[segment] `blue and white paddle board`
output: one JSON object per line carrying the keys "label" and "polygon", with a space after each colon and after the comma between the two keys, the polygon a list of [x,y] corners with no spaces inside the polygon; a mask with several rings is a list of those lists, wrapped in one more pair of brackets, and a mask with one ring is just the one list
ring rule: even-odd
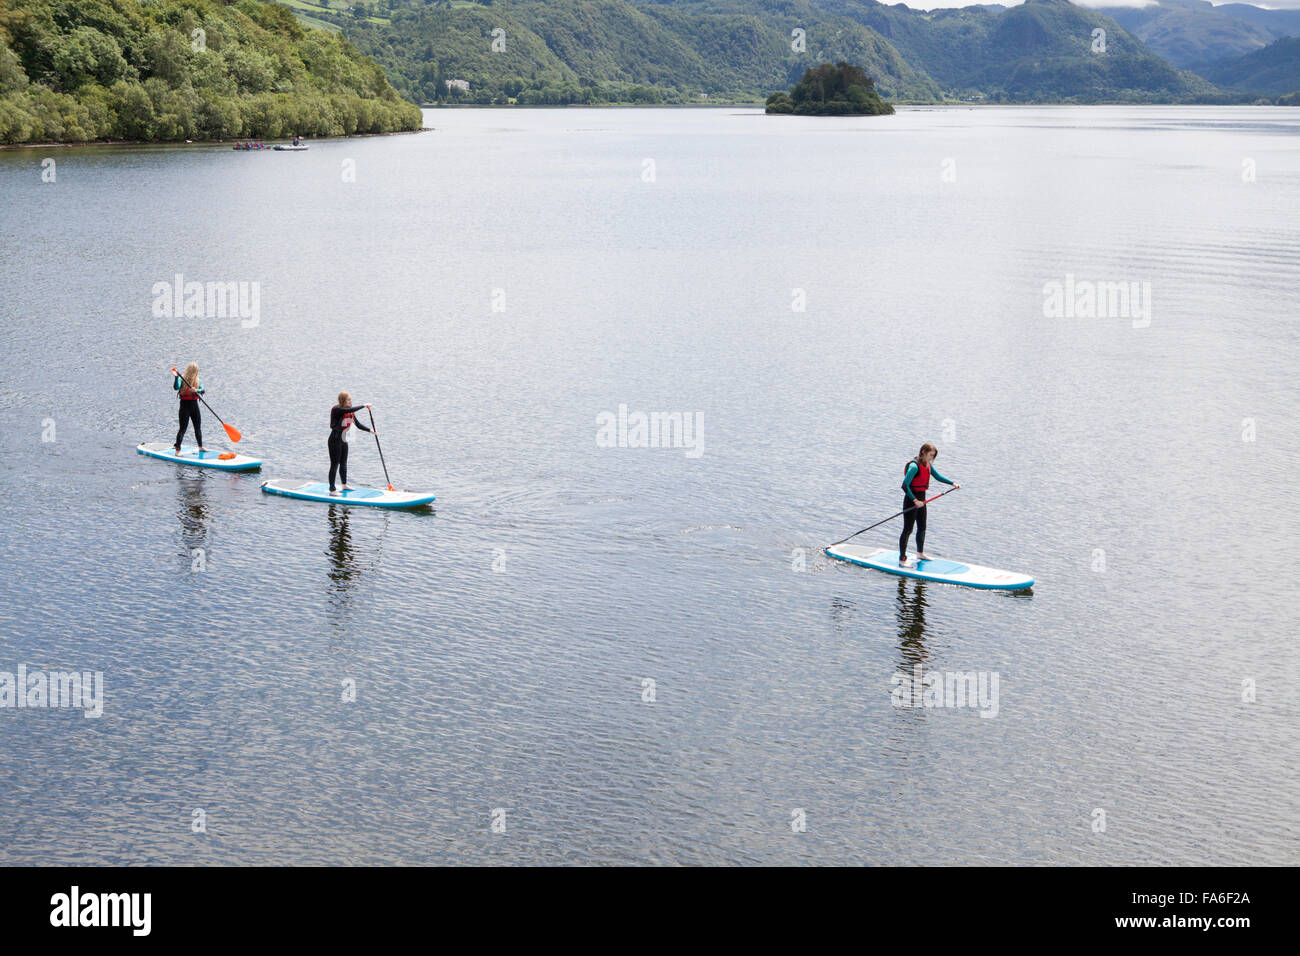
{"label": "blue and white paddle board", "polygon": [[216,450],[199,451],[198,446],[182,446],[179,456],[172,445],[165,443],[144,443],[137,446],[137,453],[170,462],[228,471],[248,471],[260,469],[262,460],[238,454]]}
{"label": "blue and white paddle board", "polygon": [[895,549],[889,549],[847,544],[842,544],[825,549],[826,554],[839,560],[905,577],[960,585],[980,589],[1003,590],[1019,590],[1032,587],[1035,579],[1023,574],[945,559],[921,559],[910,558],[905,566],[899,566],[899,552]]}
{"label": "blue and white paddle board", "polygon": [[273,480],[262,483],[263,492],[292,498],[333,503],[342,503],[387,508],[413,508],[429,504],[435,500],[435,495],[410,492],[368,488],[356,488],[331,494],[327,483],[296,480]]}

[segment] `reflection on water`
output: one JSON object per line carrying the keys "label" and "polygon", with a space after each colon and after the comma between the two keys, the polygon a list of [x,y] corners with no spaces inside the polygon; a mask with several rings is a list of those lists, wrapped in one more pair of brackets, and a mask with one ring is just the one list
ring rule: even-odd
{"label": "reflection on water", "polygon": [[902,663],[899,668],[909,674],[914,666],[923,666],[928,656],[925,646],[925,612],[928,605],[926,598],[926,581],[899,577],[897,587],[897,615]]}
{"label": "reflection on water", "polygon": [[382,560],[384,538],[388,530],[390,517],[387,513],[378,516],[383,522],[372,550],[364,543],[359,546],[354,542],[351,509],[344,505],[331,503],[328,507],[329,541],[326,553],[329,559],[327,596],[331,622],[338,627],[347,624],[363,575],[374,570]]}
{"label": "reflection on water", "polygon": [[204,473],[200,473],[192,477],[179,477],[177,487],[178,498],[177,515],[181,524],[180,535],[186,561],[193,567],[195,562],[205,562],[210,558],[211,544],[211,506],[206,494]]}
{"label": "reflection on water", "polygon": [[329,544],[326,553],[330,560],[327,572],[330,584],[327,590],[331,621],[337,625],[342,624],[351,605],[354,590],[360,576],[360,570],[356,564],[349,521],[349,508],[331,503],[328,507],[328,519],[330,530]]}

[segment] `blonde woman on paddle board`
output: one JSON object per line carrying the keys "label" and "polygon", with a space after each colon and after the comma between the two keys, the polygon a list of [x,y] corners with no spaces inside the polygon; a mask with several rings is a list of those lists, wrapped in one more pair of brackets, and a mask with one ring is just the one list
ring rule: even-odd
{"label": "blonde woman on paddle board", "polygon": [[201,452],[206,450],[202,438],[198,396],[204,392],[204,388],[199,382],[199,366],[192,362],[186,366],[184,375],[174,375],[173,388],[178,394],[179,402],[179,427],[174,444],[174,450],[178,456],[181,451],[181,445],[188,427],[192,422],[196,444]]}
{"label": "blonde woman on paddle board", "polygon": [[918,561],[929,558],[924,552],[924,542],[926,531],[926,511],[925,502],[931,477],[940,482],[958,488],[962,486],[945,477],[932,467],[937,453],[936,446],[928,442],[922,446],[918,455],[907,463],[902,488],[905,494],[903,508],[904,526],[899,541],[899,565],[904,566],[907,562],[907,544],[915,526]]}

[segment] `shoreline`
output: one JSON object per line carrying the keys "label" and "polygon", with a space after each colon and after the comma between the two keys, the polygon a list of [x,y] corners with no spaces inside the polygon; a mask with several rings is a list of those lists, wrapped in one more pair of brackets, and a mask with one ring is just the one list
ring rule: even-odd
{"label": "shoreline", "polygon": [[[1154,107],[1233,108],[1269,108],[1290,109],[1295,107],[1273,103],[1141,103],[1122,102],[1068,103],[1051,102],[1040,103],[920,102],[894,102],[895,109],[998,109],[1031,107],[1044,108]],[[765,103],[739,103],[691,104],[593,104],[521,105],[477,104],[420,105],[420,110],[593,110],[616,109],[638,110],[657,109],[704,110],[747,109],[765,110]],[[0,151],[92,147],[180,147],[185,146],[208,147],[244,141],[240,139],[218,140],[98,140],[75,142],[61,142],[53,141],[7,144],[0,143]],[[307,142],[330,142],[353,139],[405,135],[436,131],[436,127],[423,127],[415,130],[401,130],[386,132],[307,138]],[[845,118],[888,114],[844,114]],[[774,116],[794,114],[762,114]]]}
{"label": "shoreline", "polygon": [[[186,146],[207,147],[246,141],[257,138],[248,137],[228,140],[97,140],[73,142],[60,142],[56,141],[6,144],[0,144],[0,151],[26,149],[44,149],[123,146],[130,147],[144,146],[153,147],[163,146],[172,147],[182,147]],[[318,137],[299,137],[309,143],[416,134],[435,130],[432,126],[413,130],[400,130],[387,132]],[[291,141],[293,137],[276,137],[265,142],[273,144],[280,140]]]}
{"label": "shoreline", "polygon": [[[1273,107],[1288,108],[1286,104],[1251,102],[1141,102],[1119,100],[1075,103],[1055,101],[1033,102],[993,102],[985,100],[913,101],[889,100],[895,108],[906,107],[940,108],[1075,107],[1081,108],[1122,106],[1145,107]],[[649,104],[635,103],[579,104],[420,104],[420,109],[433,111],[474,109],[491,110],[545,110],[626,109],[630,110],[669,109],[697,110],[751,108],[765,109],[765,101],[720,103],[669,103]]]}

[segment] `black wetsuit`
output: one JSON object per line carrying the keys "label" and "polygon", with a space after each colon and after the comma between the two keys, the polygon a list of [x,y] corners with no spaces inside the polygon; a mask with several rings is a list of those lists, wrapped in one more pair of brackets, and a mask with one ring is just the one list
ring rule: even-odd
{"label": "black wetsuit", "polygon": [[204,389],[200,383],[196,389],[192,389],[178,375],[174,379],[173,387],[180,397],[179,406],[179,427],[174,445],[179,450],[188,425],[192,422],[197,445],[202,448],[203,444],[201,433],[201,419],[197,395],[203,393]]}
{"label": "black wetsuit", "polygon": [[906,559],[908,541],[915,526],[917,551],[923,554],[926,529],[927,508],[918,506],[917,500],[924,500],[927,493],[930,476],[945,484],[952,485],[952,481],[944,477],[934,469],[933,464],[929,465],[925,472],[920,472],[917,462],[913,461],[906,466],[902,487],[905,493],[903,504],[904,527],[899,539],[899,549],[900,559]]}
{"label": "black wetsuit", "polygon": [[926,532],[926,524],[927,508],[916,506],[915,500],[905,497],[903,504],[903,512],[904,523],[903,530],[899,540],[899,551],[901,559],[905,559],[907,552],[907,544],[915,525],[917,548],[917,552],[924,553],[924,543]]}
{"label": "black wetsuit", "polygon": [[347,473],[348,443],[344,441],[345,419],[364,431],[372,431],[353,416],[365,406],[344,408],[336,404],[330,411],[330,433],[327,443],[330,458],[329,485],[330,492],[336,490],[335,481],[337,473],[345,486],[348,482]]}

